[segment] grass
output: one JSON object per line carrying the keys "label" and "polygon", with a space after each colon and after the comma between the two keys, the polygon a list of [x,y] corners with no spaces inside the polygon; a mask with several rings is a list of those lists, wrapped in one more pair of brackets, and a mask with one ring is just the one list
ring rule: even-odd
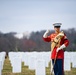
{"label": "grass", "polygon": [[[12,69],[9,59],[10,58],[6,58],[4,62],[3,70],[2,71],[2,75],[35,75],[35,70],[29,70],[28,66],[24,66],[24,63],[22,63],[22,72],[20,73],[12,73]],[[66,70],[65,75],[76,75],[76,68],[72,68],[71,71],[67,71]],[[49,62],[49,67],[46,68],[46,75],[50,75],[50,64]]]}

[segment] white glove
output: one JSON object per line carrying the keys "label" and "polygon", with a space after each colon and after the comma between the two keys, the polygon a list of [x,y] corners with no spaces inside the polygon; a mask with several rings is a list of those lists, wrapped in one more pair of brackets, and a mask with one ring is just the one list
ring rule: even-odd
{"label": "white glove", "polygon": [[47,38],[48,34],[50,31],[51,30],[47,30],[44,34],[43,37],[46,38]]}
{"label": "white glove", "polygon": [[67,47],[65,45],[64,43],[63,45],[62,45],[58,48],[57,48],[56,52],[57,52],[62,49]]}

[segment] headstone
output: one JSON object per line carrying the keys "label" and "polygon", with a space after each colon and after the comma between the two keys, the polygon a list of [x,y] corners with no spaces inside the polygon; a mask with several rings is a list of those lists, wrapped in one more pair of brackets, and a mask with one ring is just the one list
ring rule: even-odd
{"label": "headstone", "polygon": [[36,62],[37,58],[34,56],[30,56],[29,61],[29,69],[34,70],[36,69]]}
{"label": "headstone", "polygon": [[73,57],[72,61],[73,59],[72,65],[73,63],[72,67],[75,68],[76,68],[76,58],[75,60],[76,54],[75,55],[74,53]]}
{"label": "headstone", "polygon": [[24,55],[24,66],[28,66],[29,65],[28,61],[30,56],[30,53],[29,52],[25,52]]}
{"label": "headstone", "polygon": [[64,57],[64,71],[70,71],[71,69],[71,68],[70,65],[71,67],[70,62],[71,64],[70,56],[69,52],[65,52]]}
{"label": "headstone", "polygon": [[1,75],[2,71],[2,62],[0,60],[0,75]]}
{"label": "headstone", "polygon": [[21,73],[21,66],[22,68],[21,63],[21,59],[19,58],[15,58],[12,66],[13,72],[14,73]]}
{"label": "headstone", "polygon": [[35,75],[46,75],[45,66],[45,60],[39,60],[39,58],[36,62],[36,66]]}

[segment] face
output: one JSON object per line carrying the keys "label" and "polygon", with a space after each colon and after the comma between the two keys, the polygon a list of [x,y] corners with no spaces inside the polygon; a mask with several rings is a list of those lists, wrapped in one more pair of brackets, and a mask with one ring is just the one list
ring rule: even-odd
{"label": "face", "polygon": [[60,32],[60,27],[54,27],[55,32],[58,33]]}

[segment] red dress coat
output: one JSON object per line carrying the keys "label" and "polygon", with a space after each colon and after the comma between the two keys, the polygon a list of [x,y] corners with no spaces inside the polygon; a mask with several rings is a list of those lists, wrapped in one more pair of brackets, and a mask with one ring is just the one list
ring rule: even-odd
{"label": "red dress coat", "polygon": [[[68,46],[69,42],[69,41],[66,36],[65,34],[61,39],[60,43],[60,47],[62,44],[65,44],[66,48]],[[43,37],[44,41],[49,42],[53,41],[54,39],[57,35],[56,33],[52,33],[51,35],[46,38]],[[57,55],[57,59],[64,59],[64,50],[59,50],[58,54]],[[56,53],[57,47],[55,47],[52,52],[51,55],[51,59],[55,59],[56,55]]]}

